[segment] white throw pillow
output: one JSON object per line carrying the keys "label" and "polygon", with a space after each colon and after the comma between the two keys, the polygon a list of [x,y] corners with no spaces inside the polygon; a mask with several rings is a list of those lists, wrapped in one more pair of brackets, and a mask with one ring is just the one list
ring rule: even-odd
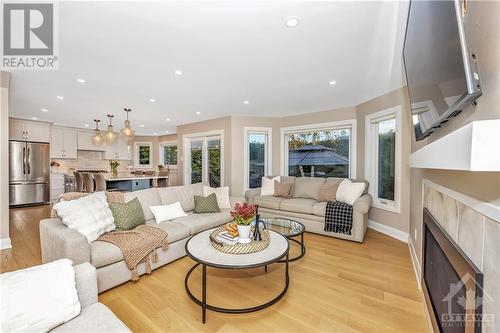
{"label": "white throw pillow", "polygon": [[275,191],[274,185],[274,181],[276,181],[280,182],[280,176],[273,177],[275,178],[270,179],[266,177],[262,177],[262,184],[260,196],[273,196]]}
{"label": "white throw pillow", "polygon": [[0,275],[0,293],[2,297],[0,312],[0,332],[46,332],[76,317],[80,313],[81,308],[76,287],[75,273],[70,259],[61,259],[49,263]]}
{"label": "white throw pillow", "polygon": [[216,195],[218,205],[220,209],[232,209],[229,196],[229,187],[225,187],[213,188],[208,186],[204,186],[203,189],[203,196],[205,197],[213,193],[217,194]]}
{"label": "white throw pillow", "polygon": [[86,237],[89,243],[94,241],[101,235],[107,232],[115,230],[114,218],[108,204],[105,192],[96,192],[75,200],[67,201],[62,201],[54,205],[57,215],[61,218],[63,223],[71,229],[78,231]]}
{"label": "white throw pillow", "polygon": [[353,183],[348,179],[344,179],[338,187],[336,195],[336,200],[342,202],[346,203],[352,206],[356,200],[361,197],[365,190],[366,183],[360,182]]}
{"label": "white throw pillow", "polygon": [[161,223],[162,222],[171,220],[182,217],[188,216],[184,211],[180,202],[176,202],[176,203],[165,205],[153,206],[149,207],[151,211],[154,216],[157,223]]}

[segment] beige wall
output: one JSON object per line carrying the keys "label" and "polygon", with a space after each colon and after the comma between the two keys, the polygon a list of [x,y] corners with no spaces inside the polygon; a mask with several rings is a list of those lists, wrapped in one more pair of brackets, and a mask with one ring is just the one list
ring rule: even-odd
{"label": "beige wall", "polygon": [[304,114],[300,115],[290,116],[281,118],[281,127],[288,127],[311,124],[319,124],[327,122],[331,122],[354,119],[356,118],[356,106],[348,107],[322,111]]}
{"label": "beige wall", "polygon": [[224,130],[224,186],[231,186],[231,117],[223,117],[210,120],[183,125],[177,127],[178,157],[177,180],[177,184],[183,184],[183,167],[184,163],[183,156],[183,136],[190,134],[208,132],[216,130]]}
{"label": "beige wall", "polygon": [[10,78],[8,73],[1,71],[0,76],[0,156],[0,232],[1,248],[10,247],[9,228],[9,187],[8,183],[9,175],[9,157],[8,153],[9,147],[9,85]]}
{"label": "beige wall", "polygon": [[[176,166],[169,169],[169,186],[175,186],[179,185],[178,178],[178,170],[177,166]],[[159,144],[166,142],[177,142],[177,134],[171,134],[167,135],[159,136]],[[180,159],[179,151],[178,149],[178,153],[177,157],[179,161]],[[163,161],[159,161],[159,164],[163,164]]]}
{"label": "beige wall", "polygon": [[131,165],[135,168],[134,159],[135,161],[135,144],[136,142],[145,143],[152,143],[153,155],[152,153],[153,159],[153,161],[152,168],[146,169],[143,170],[158,170],[157,167],[159,163],[159,137],[157,136],[135,136],[134,141],[134,143],[131,148],[132,154],[132,163]]}
{"label": "beige wall", "polygon": [[357,106],[357,178],[361,178],[366,179],[365,173],[365,163],[369,163],[365,159],[365,120],[367,115],[400,105],[402,106],[402,124],[401,187],[401,198],[400,213],[396,213],[374,207],[370,210],[369,219],[375,222],[383,224],[400,230],[405,232],[409,232],[410,198],[410,177],[409,158],[410,152],[412,131],[408,95],[406,86],[366,102]]}
{"label": "beige wall", "polygon": [[[412,135],[412,152],[430,143],[474,120],[496,119],[500,118],[500,19],[500,2],[494,1],[469,1],[465,29],[470,49],[477,55],[478,59],[483,95],[478,99],[476,107],[469,107],[445,126],[427,139],[417,142]],[[500,173],[473,172],[424,169],[412,169],[411,184],[410,235],[418,257],[421,255],[422,201],[422,180],[426,178],[436,183],[485,202],[490,202],[500,205]]]}

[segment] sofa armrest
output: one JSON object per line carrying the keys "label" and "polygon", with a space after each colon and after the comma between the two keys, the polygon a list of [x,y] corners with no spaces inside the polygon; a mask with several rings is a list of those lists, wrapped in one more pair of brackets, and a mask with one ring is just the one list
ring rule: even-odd
{"label": "sofa armrest", "polygon": [[86,262],[90,262],[90,245],[85,236],[76,231],[69,228],[63,224],[60,218],[44,219],[40,223],[40,240],[41,246],[42,262],[45,263],[63,258],[67,258],[73,261],[74,265]]}
{"label": "sofa armrest", "polygon": [[230,197],[231,208],[232,207],[233,209],[237,202],[238,203],[242,204],[246,202],[246,201],[244,197]]}
{"label": "sofa armrest", "polygon": [[87,262],[74,266],[75,274],[76,285],[78,293],[78,298],[83,309],[93,304],[98,302],[98,292],[97,281],[96,268]]}
{"label": "sofa armrest", "polygon": [[250,189],[245,192],[245,197],[247,202],[251,204],[255,203],[254,202],[255,197],[260,196],[261,190],[261,188],[253,188],[255,189]]}
{"label": "sofa armrest", "polygon": [[371,208],[372,198],[370,194],[364,194],[354,202],[353,209],[354,210],[362,214],[364,214],[368,213],[369,209]]}

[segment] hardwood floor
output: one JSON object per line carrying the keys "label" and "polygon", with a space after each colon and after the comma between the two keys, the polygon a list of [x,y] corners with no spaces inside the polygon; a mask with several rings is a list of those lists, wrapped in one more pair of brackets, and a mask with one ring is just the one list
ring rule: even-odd
{"label": "hardwood floor", "polygon": [[[99,295],[99,300],[106,305],[135,332],[356,332],[427,332],[428,328],[421,296],[416,283],[408,248],[406,244],[369,229],[364,243],[360,244],[313,234],[305,234],[307,253],[301,260],[290,264],[290,289],[283,299],[269,308],[255,313],[242,315],[222,314],[208,311],[206,325],[201,324],[201,309],[187,297],[184,288],[184,276],[194,262],[185,257],[155,271],[149,276],[142,276],[138,282],[129,282]],[[275,264],[269,267],[268,274],[262,269],[235,271],[208,269],[208,302],[215,305],[229,307],[251,306],[271,298],[283,287],[283,265]],[[5,272],[41,263],[37,221],[49,215],[49,207],[45,207],[11,210],[10,217],[11,238],[14,248],[2,252],[1,272]],[[191,276],[190,285],[195,293],[199,294],[201,285],[201,275],[198,270]]]}

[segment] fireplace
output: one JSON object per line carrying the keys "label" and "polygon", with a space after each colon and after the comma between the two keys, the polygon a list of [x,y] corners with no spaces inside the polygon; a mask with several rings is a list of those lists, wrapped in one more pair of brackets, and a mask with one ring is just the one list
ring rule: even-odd
{"label": "fireplace", "polygon": [[425,207],[423,214],[423,267],[422,281],[423,291],[433,327],[435,332],[452,333],[462,332],[467,333],[481,333],[483,275],[479,270],[448,235]]}

